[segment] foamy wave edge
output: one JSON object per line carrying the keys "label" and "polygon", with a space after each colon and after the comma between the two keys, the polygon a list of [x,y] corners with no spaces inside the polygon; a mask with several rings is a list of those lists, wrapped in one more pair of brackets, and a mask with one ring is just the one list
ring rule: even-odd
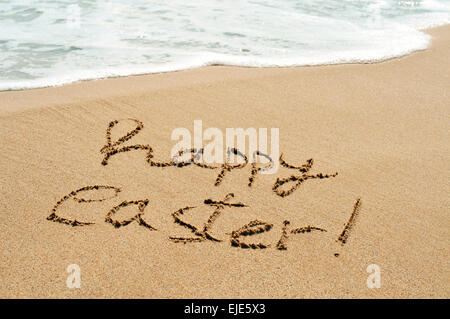
{"label": "foamy wave edge", "polygon": [[53,77],[49,77],[33,80],[12,82],[8,83],[0,83],[0,91],[16,91],[32,89],[36,89],[61,86],[78,82],[121,77],[146,75],[181,71],[186,70],[209,66],[229,66],[259,68],[292,67],[322,66],[342,64],[368,64],[384,62],[388,60],[405,56],[415,52],[424,50],[428,48],[431,37],[423,32],[428,29],[450,24],[450,20],[430,23],[420,26],[420,30],[426,37],[427,41],[411,48],[401,48],[392,53],[378,55],[370,52],[363,52],[364,57],[360,56],[339,56],[339,54],[334,54],[330,56],[314,58],[303,59],[304,61],[288,58],[281,61],[269,61],[270,58],[259,58],[244,56],[236,56],[206,52],[201,53],[196,57],[185,63],[172,63],[162,66],[118,67],[113,69],[99,70],[91,71],[93,70],[78,71],[69,75]]}

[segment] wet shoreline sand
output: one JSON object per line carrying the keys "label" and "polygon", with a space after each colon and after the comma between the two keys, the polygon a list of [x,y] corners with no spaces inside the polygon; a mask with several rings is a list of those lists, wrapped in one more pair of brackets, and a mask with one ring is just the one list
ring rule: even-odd
{"label": "wet shoreline sand", "polygon": [[[449,297],[447,264],[449,255],[448,172],[449,141],[448,134],[450,26],[430,29],[433,40],[429,49],[381,63],[292,68],[259,69],[217,66],[169,73],[81,82],[59,87],[20,91],[0,92],[0,131],[2,135],[0,240],[2,245],[0,297],[46,297],[241,298],[292,298],[329,297],[410,298]],[[175,128],[185,127],[192,132],[194,120],[202,119],[204,128],[280,128],[280,151],[288,165],[299,167],[313,161],[305,174],[314,176],[339,173],[331,178],[307,178],[289,196],[278,196],[276,181],[300,174],[299,170],[282,166],[275,175],[258,175],[249,188],[250,165],[225,174],[219,186],[214,186],[220,170],[191,166],[182,168],[150,166],[145,148],[115,154],[102,166],[105,154],[100,151],[108,142],[107,130],[112,120],[120,122],[111,131],[111,140],[115,141],[137,126],[126,118],[137,119],[143,126],[138,133],[117,146],[150,145],[154,163],[168,162],[173,141],[169,138]],[[73,263],[81,268],[81,288],[68,289],[66,268]],[[368,265],[377,264],[381,271],[381,288],[367,288]],[[211,238],[184,243],[173,238],[197,238],[205,226]],[[68,223],[51,221],[52,209]],[[72,220],[89,222],[89,225],[73,225]]]}

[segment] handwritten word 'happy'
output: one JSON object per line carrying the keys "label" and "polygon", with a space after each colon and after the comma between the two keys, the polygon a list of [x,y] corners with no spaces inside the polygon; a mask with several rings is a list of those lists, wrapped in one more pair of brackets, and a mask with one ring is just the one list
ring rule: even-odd
{"label": "handwritten word 'happy'", "polygon": [[[127,119],[136,122],[136,127],[115,141],[112,141],[111,134],[111,130],[118,124],[120,120],[111,121],[108,126],[106,133],[106,144],[102,147],[100,151],[104,156],[102,161],[102,165],[108,165],[110,158],[118,154],[131,151],[144,151],[146,154],[146,161],[150,166],[164,168],[171,167],[182,168],[190,165],[194,165],[204,169],[218,170],[219,172],[215,180],[214,185],[219,186],[222,182],[226,174],[233,170],[245,168],[249,162],[247,156],[235,148],[228,149],[226,153],[235,155],[241,158],[242,162],[233,165],[227,162],[216,166],[202,162],[201,157],[203,153],[203,148],[199,149],[187,149],[180,151],[179,156],[189,155],[189,158],[182,160],[176,157],[166,162],[160,162],[154,161],[153,148],[147,144],[139,144],[124,146],[121,145],[135,136],[144,128],[143,123],[136,119]],[[304,182],[311,179],[326,179],[336,177],[339,173],[327,174],[322,173],[314,174],[308,174],[314,163],[313,159],[307,160],[305,164],[298,166],[292,165],[286,162],[281,154],[279,160],[281,166],[297,172],[297,173],[285,178],[277,178],[271,190],[278,196],[283,197],[291,195]],[[258,166],[258,163],[252,162],[248,183],[249,188],[253,185],[258,174],[273,164],[273,159],[268,155],[257,150],[253,157],[259,156],[265,158],[269,163],[264,167]],[[283,185],[292,185],[287,189],[282,189]]]}

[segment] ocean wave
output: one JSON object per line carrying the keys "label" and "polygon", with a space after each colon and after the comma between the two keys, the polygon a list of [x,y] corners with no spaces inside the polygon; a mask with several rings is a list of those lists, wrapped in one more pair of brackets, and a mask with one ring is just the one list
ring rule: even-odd
{"label": "ocean wave", "polygon": [[2,1],[0,9],[0,90],[16,90],[60,85],[82,80],[153,73],[168,72],[210,65],[229,65],[253,67],[277,67],[376,62],[404,55],[427,48],[431,37],[421,31],[425,28],[450,23],[450,2],[433,0],[401,1],[375,0],[288,0],[276,2],[259,0],[227,1],[200,0],[190,3],[178,0],[171,1],[115,0],[93,2],[61,0],[43,0],[13,1]]}

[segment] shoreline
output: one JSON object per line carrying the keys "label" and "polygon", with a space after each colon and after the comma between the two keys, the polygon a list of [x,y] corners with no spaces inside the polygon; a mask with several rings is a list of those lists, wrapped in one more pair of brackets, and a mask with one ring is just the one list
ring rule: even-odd
{"label": "shoreline", "polygon": [[[323,67],[337,65],[351,65],[378,64],[405,57],[428,49],[431,44],[431,40],[428,47],[423,49],[417,49],[408,53],[396,56],[385,58],[365,61],[363,60],[357,60],[346,62],[334,62],[319,64],[292,65],[290,66],[250,66],[240,65],[218,64],[210,64],[198,66],[194,66],[180,69],[176,69],[165,71],[148,72],[127,74],[125,75],[113,75],[95,78],[90,78],[75,80],[64,83],[53,85],[48,85],[24,88],[16,89],[10,89],[0,90],[0,92],[16,92],[40,89],[53,88],[89,81],[93,81],[124,78],[128,77],[145,76],[155,75],[186,71],[194,70],[211,67],[217,67],[248,68],[253,68],[258,69],[265,68],[272,69],[277,68],[281,69],[290,68],[317,67]],[[419,30],[420,31],[429,34],[433,32],[433,30],[448,27],[450,23],[442,23],[434,26],[430,26]]]}
{"label": "shoreline", "polygon": [[[403,58],[422,51],[426,51],[429,47],[422,49],[418,49],[402,55],[376,60],[368,61],[358,60],[347,62],[334,62],[319,64],[292,65],[288,66],[257,66],[235,65],[215,63],[198,66],[194,66],[185,68],[166,71],[161,71],[136,73],[125,75],[116,75],[94,78],[89,78],[71,81],[64,83],[53,85],[38,86],[18,89],[10,89],[0,90],[0,92],[16,92],[52,88],[56,88],[78,83],[94,81],[99,81],[111,79],[118,79],[130,77],[135,77],[157,75],[167,74],[186,71],[193,71],[204,68],[219,67],[226,67],[242,69],[286,69],[305,68],[324,67],[340,65],[365,65],[378,64],[394,60]],[[429,28],[430,31],[436,28]]]}
{"label": "shoreline", "polygon": [[[0,240],[2,244],[0,264],[0,298],[449,298],[448,275],[449,242],[448,173],[449,142],[448,129],[450,70],[450,25],[430,30],[433,37],[429,49],[377,64],[356,64],[287,68],[247,68],[214,66],[176,72],[85,81],[57,87],[19,91],[0,91],[0,132],[2,136]],[[298,169],[282,167],[273,175],[259,175],[249,187],[250,165],[225,173],[219,185],[214,185],[221,169],[152,166],[148,163],[167,163],[174,143],[170,135],[176,128],[185,128],[192,133],[195,120],[202,120],[203,128],[216,128],[223,132],[228,128],[279,128],[280,152],[288,164],[298,167],[310,164],[310,175],[326,174],[327,178],[308,178],[286,196],[280,196],[278,190],[289,190],[289,185],[279,185],[279,181],[301,174]],[[177,238],[195,238],[196,234],[179,220],[198,229],[208,229],[209,235],[220,241],[177,242]],[[135,129],[137,124],[140,128],[129,138],[113,147],[141,145],[113,155],[103,164],[111,144]],[[81,288],[71,289],[66,283],[72,264],[81,268]],[[369,288],[367,278],[377,265],[381,271],[381,288]],[[252,221],[259,221],[265,231],[251,234],[243,232]],[[215,202],[228,201],[246,206],[228,206]],[[215,205],[222,205],[223,211],[213,214]]]}
{"label": "shoreline", "polygon": [[[191,72],[200,72],[204,70],[210,70],[216,68],[222,68],[233,69],[234,73],[244,72],[248,70],[252,72],[259,70],[288,70],[307,69],[324,68],[367,65],[380,65],[407,58],[427,51],[431,49],[433,45],[433,34],[439,34],[450,29],[450,24],[446,24],[420,30],[432,36],[429,46],[425,49],[417,50],[405,55],[372,62],[354,62],[330,64],[297,66],[275,67],[258,67],[240,66],[218,65],[210,65],[170,71],[164,72],[136,74],[121,76],[114,76],[103,78],[80,80],[59,85],[20,89],[16,89],[0,91],[0,116],[7,113],[13,112],[16,110],[5,110],[6,103],[2,103],[2,99],[8,99],[21,98],[19,94],[23,92],[39,92],[42,90],[50,90],[44,93],[52,94],[52,90],[60,88],[67,88],[74,87],[74,89],[80,88],[93,90],[100,89],[104,90],[107,82],[111,81],[110,84],[113,85],[119,81],[125,81],[119,84],[127,86],[127,79],[131,81],[146,77],[149,81],[151,77],[161,77],[170,76],[173,74],[183,74],[187,73],[186,77],[193,74]],[[48,102],[52,105],[64,103],[67,101],[59,98]],[[90,99],[95,98],[95,96],[88,93],[85,98]],[[83,92],[78,92],[83,98]],[[105,81],[105,86],[100,83]],[[256,73],[254,76],[258,76]],[[202,83],[201,79],[199,82]]]}

